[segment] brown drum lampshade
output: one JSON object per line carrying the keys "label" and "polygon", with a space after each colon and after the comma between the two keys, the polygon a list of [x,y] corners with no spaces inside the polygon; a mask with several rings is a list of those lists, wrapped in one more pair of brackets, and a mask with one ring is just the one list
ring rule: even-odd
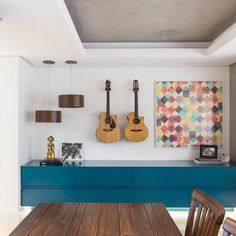
{"label": "brown drum lampshade", "polygon": [[43,63],[47,65],[48,65],[48,69],[47,78],[48,86],[47,90],[48,94],[47,109],[45,110],[36,110],[35,113],[35,122],[46,123],[61,123],[61,119],[62,115],[61,116],[61,111],[55,110],[51,110],[50,107],[50,98],[49,93],[50,89],[49,86],[50,68],[51,65],[55,64],[55,62],[50,60],[44,60]]}
{"label": "brown drum lampshade", "polygon": [[65,95],[59,95],[59,107],[64,108],[79,108],[84,107],[84,95],[74,94],[69,94]]}
{"label": "brown drum lampshade", "polygon": [[61,111],[44,110],[36,110],[35,115],[35,122],[54,123],[60,123],[61,121]]}
{"label": "brown drum lampshade", "polygon": [[[59,107],[64,108],[80,108],[84,107],[84,95],[78,94],[62,94],[64,95],[59,95]],[[72,82],[72,65],[78,64],[77,63],[77,61],[69,60],[64,63],[71,65],[70,77]]]}

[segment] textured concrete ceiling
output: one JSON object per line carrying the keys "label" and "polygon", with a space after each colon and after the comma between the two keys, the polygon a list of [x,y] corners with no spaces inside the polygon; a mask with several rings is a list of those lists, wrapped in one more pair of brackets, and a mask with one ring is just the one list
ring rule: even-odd
{"label": "textured concrete ceiling", "polygon": [[65,0],[68,9],[82,42],[199,42],[208,42],[213,40],[234,23],[236,22],[236,0]]}

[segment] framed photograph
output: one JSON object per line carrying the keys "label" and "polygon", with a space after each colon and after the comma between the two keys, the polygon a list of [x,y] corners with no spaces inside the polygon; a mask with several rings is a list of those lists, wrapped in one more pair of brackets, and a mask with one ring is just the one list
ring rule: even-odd
{"label": "framed photograph", "polygon": [[217,145],[200,145],[200,158],[205,159],[217,159],[218,147]]}
{"label": "framed photograph", "polygon": [[83,144],[81,143],[62,143],[62,147],[61,152],[62,158],[64,158],[66,160],[82,160],[83,158]]}

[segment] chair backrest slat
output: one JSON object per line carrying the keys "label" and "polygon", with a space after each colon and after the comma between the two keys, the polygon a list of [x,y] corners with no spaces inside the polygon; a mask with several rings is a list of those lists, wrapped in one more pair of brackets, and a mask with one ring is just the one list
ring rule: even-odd
{"label": "chair backrest slat", "polygon": [[199,223],[201,216],[203,205],[200,203],[198,207],[197,211],[196,215],[197,214],[195,219],[194,224],[193,234],[196,235],[197,235],[199,226]]}
{"label": "chair backrest slat", "polygon": [[223,225],[223,236],[236,236],[236,221],[232,219],[227,217]]}
{"label": "chair backrest slat", "polygon": [[214,221],[214,214],[211,212],[210,218],[208,224],[206,228],[206,235],[209,234],[212,227],[212,225]]}
{"label": "chair backrest slat", "polygon": [[185,235],[191,235],[192,233],[192,228],[193,226],[195,213],[196,209],[195,204],[196,204],[196,200],[194,199],[192,199],[191,202],[189,212],[188,218],[186,226]]}
{"label": "chair backrest slat", "polygon": [[211,218],[210,219],[211,213],[212,213],[210,209],[207,209],[205,219],[205,224],[203,225],[202,230],[203,232],[207,232],[207,226],[209,225]]}
{"label": "chair backrest slat", "polygon": [[185,236],[217,236],[221,223],[222,224],[224,217],[225,213],[225,209],[224,208],[221,204],[211,197],[198,189],[194,189],[192,196],[192,199],[190,207],[189,214],[186,227]]}
{"label": "chair backrest slat", "polygon": [[201,216],[198,227],[199,228],[198,233],[199,236],[203,235],[203,232],[206,232],[202,229],[206,228],[204,226],[206,225],[205,221],[206,215],[206,211],[207,213],[208,208],[204,207],[203,208]]}

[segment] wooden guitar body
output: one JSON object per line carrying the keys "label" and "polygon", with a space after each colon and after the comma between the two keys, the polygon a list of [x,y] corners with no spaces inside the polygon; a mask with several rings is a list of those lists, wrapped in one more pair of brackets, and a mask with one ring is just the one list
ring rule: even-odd
{"label": "wooden guitar body", "polygon": [[108,125],[106,122],[107,114],[106,112],[101,112],[99,115],[99,124],[96,130],[96,137],[98,141],[106,143],[111,143],[116,142],[120,140],[121,134],[119,127],[117,125],[117,116],[115,115],[111,115],[110,117],[111,121]]}
{"label": "wooden guitar body", "polygon": [[127,117],[129,123],[127,126],[125,130],[125,136],[128,141],[133,142],[141,142],[145,140],[148,136],[148,129],[144,123],[144,117],[139,117],[139,123],[136,124],[133,122],[135,118],[135,114],[134,112],[130,112]]}

